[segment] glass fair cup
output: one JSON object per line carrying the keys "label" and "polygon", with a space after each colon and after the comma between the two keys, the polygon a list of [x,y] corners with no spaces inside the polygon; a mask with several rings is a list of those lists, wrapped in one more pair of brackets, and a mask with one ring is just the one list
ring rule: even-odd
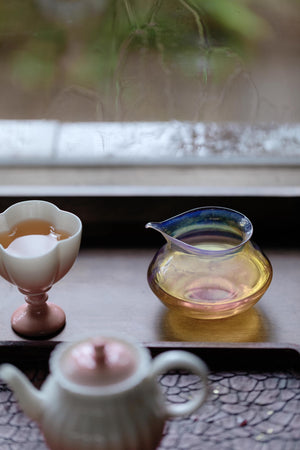
{"label": "glass fair cup", "polygon": [[270,262],[257,245],[250,241],[253,231],[253,227],[249,219],[241,213],[227,208],[215,207],[205,207],[191,210],[162,222],[150,222],[145,226],[160,232],[166,238],[166,244],[156,253],[148,269],[148,281],[151,288],[156,295],[166,306],[186,316],[202,319],[217,319],[231,316],[242,312],[253,306],[264,294],[271,282],[272,276],[272,268]]}

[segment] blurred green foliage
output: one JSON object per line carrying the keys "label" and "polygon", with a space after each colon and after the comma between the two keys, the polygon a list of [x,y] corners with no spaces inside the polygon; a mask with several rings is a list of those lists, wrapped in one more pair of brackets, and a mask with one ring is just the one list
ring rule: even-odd
{"label": "blurred green foliage", "polygon": [[[138,102],[142,91],[146,89],[145,77],[152,77],[154,83],[156,79],[152,72],[160,72],[167,78],[175,77],[183,82],[198,81],[204,89],[210,83],[222,84],[238,67],[254,55],[261,42],[271,36],[272,28],[266,19],[259,13],[260,8],[255,8],[256,2],[252,0],[8,0],[0,0],[0,78],[7,81],[18,90],[29,93],[37,90],[45,92],[58,90],[73,85],[94,91],[104,99],[109,96],[114,97],[117,110],[121,96],[129,102]],[[97,2],[105,2],[103,8],[95,9]],[[271,7],[272,2],[267,1],[264,6]],[[166,85],[161,87],[166,91],[170,88]],[[82,14],[77,15],[82,5]],[[76,15],[71,14],[76,6]],[[285,0],[289,3],[298,0]],[[61,16],[61,5],[64,9]]]}
{"label": "blurred green foliage", "polygon": [[[188,66],[192,74],[198,71],[197,60],[199,52],[204,55],[213,48],[229,44],[245,53],[247,46],[263,36],[268,30],[267,23],[249,8],[250,1],[220,0],[108,0],[104,10],[97,15],[83,16],[81,20],[71,24],[61,21],[58,15],[47,15],[37,0],[11,0],[0,2],[0,55],[7,63],[7,70],[11,72],[12,80],[27,89],[37,87],[48,87],[54,84],[59,72],[63,71],[69,82],[80,83],[91,87],[107,81],[122,61],[125,50],[133,52],[138,50],[163,52],[164,61],[169,64],[182,65],[184,70]],[[61,0],[48,0],[54,3]]]}

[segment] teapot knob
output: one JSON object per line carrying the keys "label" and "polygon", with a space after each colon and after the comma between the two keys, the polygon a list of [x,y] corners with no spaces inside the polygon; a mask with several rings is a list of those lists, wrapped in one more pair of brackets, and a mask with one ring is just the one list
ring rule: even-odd
{"label": "teapot knob", "polygon": [[93,344],[95,355],[95,360],[97,364],[101,366],[106,364],[106,346],[104,342],[96,342]]}
{"label": "teapot knob", "polygon": [[105,386],[123,381],[134,373],[137,367],[137,361],[135,352],[124,342],[117,339],[99,336],[94,338],[85,340],[78,343],[67,350],[63,356],[61,361],[63,374],[70,380],[80,385],[101,386]]}

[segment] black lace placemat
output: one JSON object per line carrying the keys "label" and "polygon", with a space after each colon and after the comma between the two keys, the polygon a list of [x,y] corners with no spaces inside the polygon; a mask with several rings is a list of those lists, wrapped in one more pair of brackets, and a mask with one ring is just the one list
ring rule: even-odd
{"label": "black lace placemat", "polygon": [[[204,406],[187,418],[174,419],[166,423],[164,433],[159,450],[175,450],[179,449],[202,450],[300,450],[300,375],[292,371],[274,372],[270,373],[262,372],[238,372],[212,372],[209,376],[209,396]],[[0,384],[0,450],[43,450],[47,448],[37,425],[26,417],[20,409],[12,393],[6,385]],[[195,390],[201,388],[201,384],[196,376],[175,372],[160,377],[159,382],[168,401],[178,403],[186,401]],[[41,386],[46,374],[42,369],[26,373],[37,387]]]}

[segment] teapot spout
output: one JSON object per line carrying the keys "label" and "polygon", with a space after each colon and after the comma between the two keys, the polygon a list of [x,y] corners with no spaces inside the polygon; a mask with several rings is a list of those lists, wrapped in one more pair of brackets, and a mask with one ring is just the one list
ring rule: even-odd
{"label": "teapot spout", "polygon": [[39,421],[42,414],[43,408],[43,398],[42,393],[33,386],[22,372],[14,366],[10,364],[2,364],[0,367],[0,376],[3,381],[11,388],[15,395],[18,401],[20,406],[27,416],[28,416],[35,421]]}

